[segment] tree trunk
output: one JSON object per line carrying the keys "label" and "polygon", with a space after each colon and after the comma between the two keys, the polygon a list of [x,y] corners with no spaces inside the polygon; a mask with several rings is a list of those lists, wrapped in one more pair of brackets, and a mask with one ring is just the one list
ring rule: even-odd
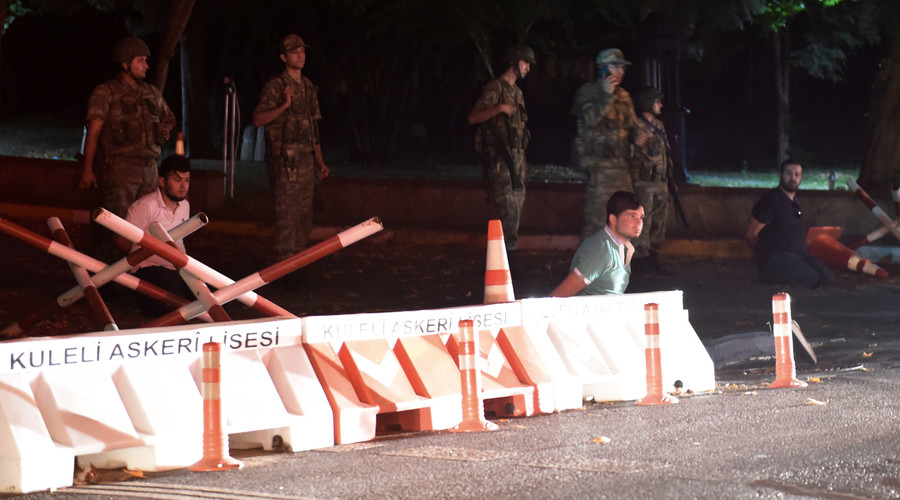
{"label": "tree trunk", "polygon": [[862,163],[858,184],[871,192],[874,197],[884,195],[888,187],[897,187],[900,182],[900,24],[896,22],[892,25],[896,27],[891,37],[889,51],[882,63],[873,87],[873,97],[867,125],[867,144]]}
{"label": "tree trunk", "polygon": [[776,127],[777,135],[777,146],[776,155],[777,165],[781,163],[788,158],[789,136],[790,90],[790,67],[789,63],[790,45],[790,35],[785,28],[775,31],[772,39],[775,59],[775,69],[774,73],[777,103],[776,113],[777,121]]}
{"label": "tree trunk", "polygon": [[174,54],[175,49],[184,32],[190,18],[196,0],[171,0],[165,33],[160,45],[158,54],[154,68],[154,79],[152,83],[158,88],[162,90],[165,86],[169,64]]}

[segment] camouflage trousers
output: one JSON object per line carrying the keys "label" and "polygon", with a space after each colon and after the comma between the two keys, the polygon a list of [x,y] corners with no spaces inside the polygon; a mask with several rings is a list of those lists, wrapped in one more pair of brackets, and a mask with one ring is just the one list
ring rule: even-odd
{"label": "camouflage trousers", "polygon": [[666,182],[635,181],[634,185],[636,194],[645,210],[645,217],[643,229],[639,238],[633,242],[635,249],[635,258],[647,257],[651,251],[658,253],[661,249],[665,238],[668,209],[668,188]]}
{"label": "camouflage trousers", "polygon": [[298,162],[295,166],[295,170],[289,178],[287,169],[278,164],[271,169],[270,178],[274,197],[275,213],[274,244],[275,256],[279,261],[296,254],[306,248],[313,225],[314,157],[312,153],[300,155]]}
{"label": "camouflage trousers", "polygon": [[123,218],[127,216],[127,210],[135,200],[158,189],[158,171],[156,159],[152,158],[120,157],[114,157],[108,159],[104,166],[101,195],[101,206],[107,210]]}
{"label": "camouflage trousers", "polygon": [[594,157],[589,157],[581,160],[579,164],[589,172],[589,178],[585,187],[584,204],[584,217],[582,229],[582,240],[603,229],[606,224],[606,205],[611,195],[618,191],[634,192],[626,160],[601,160]]}
{"label": "camouflage trousers", "polygon": [[523,183],[523,187],[519,189],[513,189],[508,166],[505,159],[497,155],[490,156],[489,163],[490,198],[494,209],[494,217],[500,220],[503,229],[505,245],[508,250],[515,250],[518,245],[518,232],[526,194],[524,184],[527,173],[525,168],[523,150],[512,150],[512,157],[515,163],[515,169]]}

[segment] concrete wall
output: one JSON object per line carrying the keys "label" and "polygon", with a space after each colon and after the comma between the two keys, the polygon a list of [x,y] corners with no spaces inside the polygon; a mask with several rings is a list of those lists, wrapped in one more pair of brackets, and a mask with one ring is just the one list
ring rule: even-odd
{"label": "concrete wall", "polygon": [[[447,180],[443,181],[378,178],[349,178],[333,177],[328,179],[325,195],[317,206],[316,223],[320,225],[352,225],[378,215],[389,228],[426,228],[431,230],[484,231],[492,212],[480,181]],[[45,160],[0,156],[0,204],[30,205],[89,211],[91,206],[90,192],[76,188],[81,166],[73,161]],[[765,189],[717,188],[684,186],[679,193],[691,226],[690,236],[699,239],[740,239],[753,204]],[[583,185],[571,183],[531,183],[527,187],[528,191],[521,232],[535,234],[579,234],[582,219]],[[234,200],[224,201],[224,175],[218,171],[193,170],[190,196],[192,207],[221,220],[239,219],[265,222],[271,216],[269,195],[262,187],[250,192],[239,186]],[[878,223],[862,203],[846,190],[834,191],[800,191],[799,199],[808,226],[842,226],[846,239],[854,239],[878,227]],[[685,238],[689,233],[676,221],[673,208],[669,213],[668,233],[671,238]],[[895,213],[886,188],[884,192],[869,192],[890,215]]]}

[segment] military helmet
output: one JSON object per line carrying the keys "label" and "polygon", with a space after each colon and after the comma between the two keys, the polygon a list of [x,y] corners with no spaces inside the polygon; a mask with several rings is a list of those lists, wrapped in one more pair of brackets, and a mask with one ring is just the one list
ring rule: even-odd
{"label": "military helmet", "polygon": [[596,63],[598,67],[609,65],[623,66],[624,65],[629,65],[632,63],[626,60],[621,50],[614,48],[606,49],[598,53],[596,59]]}
{"label": "military helmet", "polygon": [[503,58],[503,62],[511,65],[516,64],[519,60],[523,60],[531,64],[535,64],[535,55],[533,50],[529,47],[525,45],[513,45],[506,50]]}
{"label": "military helmet", "polygon": [[657,100],[661,100],[663,96],[657,88],[650,86],[646,86],[639,89],[635,94],[634,98],[635,106],[638,112],[652,112],[653,106]]}
{"label": "military helmet", "polygon": [[150,50],[144,41],[136,37],[126,37],[119,41],[114,48],[112,55],[112,60],[117,63],[123,63],[130,64],[133,59],[137,57],[150,57]]}

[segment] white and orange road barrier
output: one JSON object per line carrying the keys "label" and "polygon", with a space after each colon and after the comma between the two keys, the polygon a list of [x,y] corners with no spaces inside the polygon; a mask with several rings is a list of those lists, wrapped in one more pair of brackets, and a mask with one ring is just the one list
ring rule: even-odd
{"label": "white and orange road barrier", "polygon": [[790,297],[787,293],[779,293],[774,295],[772,300],[773,314],[773,330],[776,358],[776,380],[769,384],[768,388],[804,388],[808,384],[796,378],[796,370],[794,362]]}
{"label": "white and orange road barrier", "polygon": [[[96,321],[100,324],[102,329],[107,330],[118,330],[116,323],[89,274],[83,267],[70,263],[68,264],[85,298],[88,303]],[[74,250],[74,245],[65,230],[59,218],[55,217],[51,217],[48,221],[48,225],[56,240]]]}
{"label": "white and orange road barrier", "polygon": [[203,398],[203,419],[204,423],[203,438],[203,456],[200,461],[187,468],[193,471],[216,471],[243,468],[244,462],[231,458],[227,438],[223,428],[223,421],[220,386],[221,380],[220,360],[221,344],[213,342],[203,344],[201,393]]}
{"label": "white and orange road barrier", "polygon": [[459,324],[459,332],[460,338],[458,359],[462,397],[462,422],[450,429],[451,432],[469,432],[497,430],[499,426],[485,419],[482,397],[481,370],[479,363],[480,358],[478,344],[474,330],[474,322],[470,320],[461,320]]}
{"label": "white and orange road barrier", "polygon": [[645,333],[646,343],[645,350],[647,395],[635,403],[639,405],[653,405],[672,404],[680,402],[677,398],[665,393],[663,389],[662,365],[660,347],[660,328],[659,323],[658,304],[650,303],[644,306],[645,316]]}
{"label": "white and orange road barrier", "polygon": [[[108,267],[105,263],[31,231],[7,220],[0,218],[0,231],[4,232],[48,253],[97,274],[92,279],[96,287],[111,280],[124,286],[174,307],[178,307],[189,302],[187,300],[175,294],[162,289],[125,272],[130,266],[107,273]],[[35,325],[47,315],[59,308],[55,304],[50,307],[43,308],[31,314],[26,318],[10,325],[0,332],[0,337],[12,337],[21,333]],[[81,288],[77,286],[60,297],[57,302],[60,307],[66,307],[79,298],[81,293]],[[105,281],[101,281],[99,275],[103,271]]]}
{"label": "white and orange road barrier", "polygon": [[866,259],[861,257],[849,248],[843,245],[835,239],[827,234],[823,234],[808,243],[808,249],[811,254],[830,266],[847,269],[859,272],[880,278],[888,278],[888,272]]}
{"label": "white and orange road barrier", "polygon": [[900,241],[900,229],[896,224],[881,207],[877,205],[874,201],[852,178],[848,178],[846,182],[851,191],[853,191],[856,197],[862,201],[886,230],[890,232]]}
{"label": "white and orange road barrier", "polygon": [[501,221],[495,219],[489,221],[487,243],[484,300],[484,304],[489,304],[514,301],[515,299],[510,270]]}
{"label": "white and orange road barrier", "polygon": [[174,154],[182,156],[185,156],[185,148],[184,137],[183,132],[179,131],[176,136],[175,150]]}
{"label": "white and orange road barrier", "polygon": [[662,361],[663,387],[672,390],[679,381],[685,390],[700,393],[715,390],[714,366],[705,348],[690,324],[680,290],[632,294],[583,297],[530,299],[522,300],[522,324],[535,345],[539,347],[538,352],[553,381],[558,409],[573,408],[573,388],[579,389],[578,407],[581,396],[598,401],[614,401],[637,400],[647,394],[645,358],[645,330],[643,306],[649,302],[658,303],[660,317],[666,326],[666,334],[660,338],[661,349],[668,354]]}
{"label": "white and orange road barrier", "polygon": [[900,186],[892,186],[891,191],[891,195],[893,203],[894,203],[895,215],[898,218],[900,218]]}
{"label": "white and orange road barrier", "polygon": [[[343,231],[336,235],[282,261],[237,281],[221,287],[211,294],[214,300],[206,300],[207,304],[221,305],[237,298],[246,297],[258,288],[328,255],[359,241],[383,229],[381,221],[375,217]],[[148,327],[171,326],[189,320],[206,311],[209,307],[201,300],[197,300],[147,324]],[[204,274],[198,275],[195,270],[205,271],[203,267],[185,267],[181,269],[200,279]],[[284,316],[293,316],[290,312],[284,311]],[[179,255],[185,256],[176,250]]]}
{"label": "white and orange road barrier", "polygon": [[[878,240],[889,232],[888,228],[880,224],[879,227],[856,240],[848,246],[851,249],[855,250],[863,246]],[[895,222],[895,227],[900,228],[900,220]]]}

